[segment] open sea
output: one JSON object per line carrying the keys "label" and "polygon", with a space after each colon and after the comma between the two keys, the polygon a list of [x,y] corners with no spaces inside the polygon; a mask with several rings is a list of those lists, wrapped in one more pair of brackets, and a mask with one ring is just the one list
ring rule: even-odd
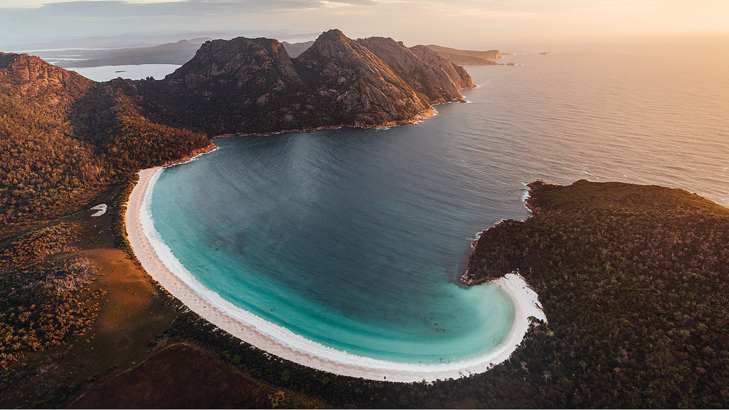
{"label": "open sea", "polygon": [[524,206],[525,184],[536,179],[567,185],[579,179],[655,184],[686,189],[729,207],[729,47],[725,44],[644,44],[558,50],[549,55],[509,55],[499,62],[514,62],[515,66],[466,67],[479,88],[462,91],[469,103],[437,105],[438,115],[415,125],[375,130],[347,129],[216,140],[220,149],[189,163],[165,169],[154,188],[151,207],[155,228],[178,260],[208,289],[237,306],[309,340],[351,354],[395,362],[431,364],[456,362],[483,356],[504,341],[514,320],[514,307],[507,293],[491,283],[467,288],[458,285],[476,234],[503,219],[524,219],[530,215]]}

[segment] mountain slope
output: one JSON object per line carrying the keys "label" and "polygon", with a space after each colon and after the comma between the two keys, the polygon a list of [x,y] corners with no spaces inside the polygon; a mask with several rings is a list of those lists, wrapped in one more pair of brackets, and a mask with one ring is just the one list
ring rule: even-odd
{"label": "mountain slope", "polygon": [[322,107],[329,117],[336,121],[341,121],[343,125],[369,126],[408,122],[431,113],[431,108],[405,81],[395,74],[389,66],[365,47],[343,35],[340,30],[330,30],[319,37],[314,44],[296,59],[296,66],[318,96]]}
{"label": "mountain slope", "polygon": [[[392,38],[372,37],[356,41],[364,46],[385,62],[404,80],[416,91],[427,96],[430,103],[438,103],[461,100],[462,96],[458,90],[459,88],[451,77],[438,66],[428,64],[401,43],[395,42]],[[460,75],[456,80],[461,85]]]}
{"label": "mountain slope", "polygon": [[346,126],[369,127],[411,123],[434,113],[430,103],[461,100],[458,89],[474,86],[467,72],[422,46],[409,49],[391,39],[375,38],[353,41],[337,29],[324,33],[296,59],[291,59],[282,44],[276,40],[239,38],[204,42],[192,59],[163,80],[115,80],[97,83],[35,57],[13,54],[0,54],[0,105],[3,109],[0,125],[0,224],[51,217],[76,209],[111,181],[142,168],[178,159],[209,146],[209,137],[228,133],[261,133]]}
{"label": "mountain slope", "polygon": [[428,64],[441,68],[454,82],[457,88],[466,88],[475,87],[470,76],[464,68],[446,59],[427,47],[422,45],[418,45],[410,48],[410,50],[423,61]]}
{"label": "mountain slope", "polygon": [[0,226],[55,217],[72,212],[83,206],[116,176],[136,171],[140,168],[179,158],[210,143],[204,135],[155,124],[140,115],[134,101],[107,84],[98,84],[75,73],[49,64],[35,56],[0,53],[0,166]]}
{"label": "mountain slope", "polygon": [[166,123],[203,130],[212,134],[235,132],[265,132],[303,127],[311,110],[305,109],[312,101],[284,48],[277,40],[236,38],[229,41],[217,40],[204,43],[193,58],[187,63],[161,81],[136,81],[127,80],[119,84],[129,95],[135,95],[148,114]]}
{"label": "mountain slope", "polygon": [[0,53],[0,159],[0,227],[14,221],[48,215],[56,211],[62,212],[68,209],[58,207],[58,203],[84,201],[88,197],[92,187],[99,183],[103,175],[103,168],[91,145],[73,138],[73,127],[66,117],[74,102],[93,88],[93,82],[77,74],[51,65],[36,57]]}
{"label": "mountain slope", "polygon": [[[427,56],[436,64],[425,61],[406,48],[390,39],[366,39],[358,42],[347,38],[340,30],[331,30],[324,33],[297,58],[291,59],[283,45],[276,40],[240,38],[207,42],[201,46],[194,58],[161,81],[148,80],[136,81],[112,81],[139,105],[146,116],[164,124],[194,129],[213,135],[236,133],[259,133],[344,126],[365,127],[410,123],[433,114],[430,103],[456,101],[462,97],[457,88],[472,87],[469,75],[433,53]],[[444,72],[440,67],[447,67],[449,73]],[[449,78],[451,72],[455,80]]]}

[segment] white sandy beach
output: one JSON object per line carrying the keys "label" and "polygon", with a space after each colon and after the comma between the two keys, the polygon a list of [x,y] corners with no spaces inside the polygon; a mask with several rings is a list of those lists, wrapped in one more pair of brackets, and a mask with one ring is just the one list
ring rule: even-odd
{"label": "white sandy beach", "polygon": [[530,289],[522,277],[516,274],[509,274],[495,281],[511,296],[515,306],[515,318],[514,325],[505,342],[488,355],[473,360],[437,365],[419,365],[389,362],[357,356],[332,349],[294,334],[286,329],[270,323],[229,303],[200,285],[188,271],[179,263],[159,237],[152,224],[149,205],[151,188],[162,170],[158,167],[141,171],[139,182],[132,192],[127,206],[126,227],[130,243],[141,264],[155,280],[190,309],[225,331],[269,353],[306,366],[341,375],[370,379],[403,382],[432,381],[458,377],[483,372],[508,358],[522,340],[530,325],[528,317],[533,316],[542,320],[546,320],[535,292]]}

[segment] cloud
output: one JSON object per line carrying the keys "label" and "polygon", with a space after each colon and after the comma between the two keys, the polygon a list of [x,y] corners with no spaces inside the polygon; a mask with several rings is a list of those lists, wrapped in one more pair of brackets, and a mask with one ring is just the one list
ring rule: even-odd
{"label": "cloud", "polygon": [[[155,0],[96,0],[66,1],[42,0],[13,0],[14,7],[4,6],[0,0],[0,45],[40,42],[60,37],[99,36],[152,31],[228,30],[243,31],[281,29],[309,32],[317,31],[321,27],[308,25],[305,18],[299,17],[300,13],[326,14],[333,6],[344,9],[364,9],[377,8],[378,0]],[[39,1],[46,1],[43,5],[30,8],[26,6],[37,5]],[[23,4],[26,8],[17,8]]]}
{"label": "cloud", "polygon": [[[80,1],[66,1],[46,3],[39,7],[22,9],[14,8],[0,7],[3,13],[46,16],[67,17],[127,17],[180,16],[219,15],[223,16],[227,13],[245,13],[267,11],[281,11],[320,8],[324,6],[324,2],[320,0],[195,0],[170,1],[138,2],[123,0],[113,0],[97,1],[84,0]],[[326,2],[360,6],[377,5],[375,0],[328,0]]]}
{"label": "cloud", "polygon": [[321,7],[321,2],[317,0],[273,0],[263,1],[251,0],[233,1],[225,0],[205,1],[197,0],[142,3],[114,0],[109,1],[76,1],[52,3],[46,4],[36,9],[23,10],[24,13],[50,17],[114,17],[119,18],[140,17],[177,16],[208,16],[268,11],[304,9]]}

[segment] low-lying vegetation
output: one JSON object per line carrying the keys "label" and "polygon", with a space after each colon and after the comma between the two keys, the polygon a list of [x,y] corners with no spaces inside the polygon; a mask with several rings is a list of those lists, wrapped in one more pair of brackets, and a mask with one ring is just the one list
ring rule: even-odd
{"label": "low-lying vegetation", "polygon": [[31,352],[44,350],[64,344],[83,331],[93,322],[97,306],[96,299],[103,295],[103,290],[88,294],[87,286],[95,277],[94,268],[88,259],[70,256],[69,252],[74,250],[73,243],[75,239],[74,226],[70,224],[60,224],[55,226],[37,230],[9,240],[3,247],[0,259],[0,372],[4,373],[12,364]]}

